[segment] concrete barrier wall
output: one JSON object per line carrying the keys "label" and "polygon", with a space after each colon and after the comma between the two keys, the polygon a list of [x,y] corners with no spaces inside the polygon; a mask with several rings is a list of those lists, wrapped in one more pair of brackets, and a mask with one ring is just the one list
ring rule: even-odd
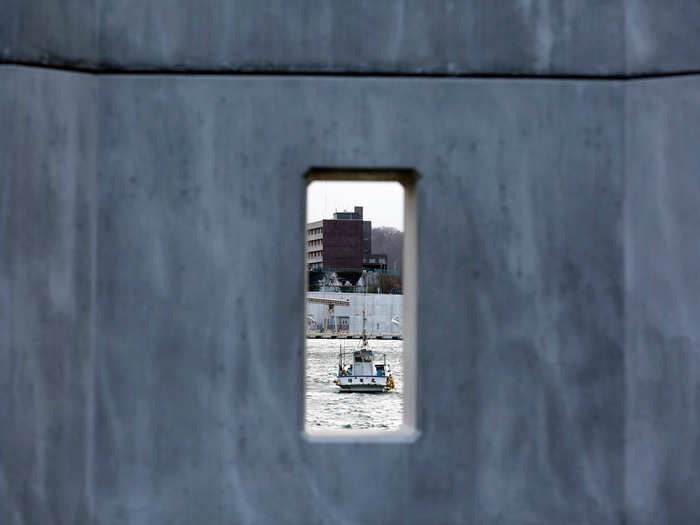
{"label": "concrete barrier wall", "polygon": [[0,189],[0,392],[0,522],[14,524],[43,523],[89,523],[92,519],[94,429],[94,355],[96,248],[97,79],[85,75],[29,68],[0,67],[2,129],[0,130],[2,158]]}
{"label": "concrete barrier wall", "polygon": [[697,41],[700,37],[700,3],[686,0],[675,0],[660,2],[653,0],[625,0],[625,42],[627,70],[628,74],[646,74],[700,71],[700,46]]}
{"label": "concrete barrier wall", "polygon": [[[624,71],[624,44],[620,36],[623,26],[623,2],[598,1],[586,6],[573,2],[563,5],[541,1],[529,2],[510,0],[492,6],[466,2],[410,0],[316,3],[273,1],[263,6],[255,0],[232,2],[217,0],[201,3],[190,0],[177,0],[167,11],[156,5],[135,1],[108,3],[101,11],[101,59],[106,66],[130,69],[135,66],[159,68],[336,71],[380,72],[385,71],[458,73],[463,72],[543,73],[557,71],[561,73]],[[188,16],[196,5],[197,16]]]}
{"label": "concrete barrier wall", "polygon": [[700,194],[700,152],[696,146],[700,140],[700,76],[655,80],[636,83],[628,88],[628,115],[626,124],[625,261],[626,314],[625,359],[627,399],[626,414],[626,502],[629,523],[688,523],[700,519],[700,475],[696,467],[700,462],[700,418],[698,410],[700,386],[700,248],[696,241],[700,220],[700,210],[697,205]]}
{"label": "concrete barrier wall", "polygon": [[[101,80],[98,262],[97,455],[95,462],[96,502],[105,523],[139,507],[139,520],[187,523],[200,516],[216,520],[324,522],[330,516],[348,515],[356,506],[342,495],[348,481],[338,474],[338,464],[349,465],[367,481],[354,489],[359,498],[393,501],[395,519],[489,521],[504,513],[579,523],[617,521],[622,508],[624,407],[622,294],[623,90],[620,84],[557,81],[425,80],[120,76]],[[307,444],[300,435],[301,371],[296,365],[303,347],[303,267],[289,263],[303,258],[303,174],[311,165],[414,166],[422,176],[417,186],[419,261],[419,421],[423,437],[414,444],[346,446]],[[560,500],[532,487],[553,486],[566,494]],[[368,508],[357,519],[372,520],[376,510]],[[280,507],[265,505],[272,491]],[[191,497],[175,500],[170,495],[186,491]],[[276,329],[261,332],[259,320]],[[511,487],[505,498],[499,484]]]}
{"label": "concrete barrier wall", "polygon": [[0,15],[0,61],[36,63],[92,69],[208,71],[269,71],[437,74],[564,75],[629,75],[697,71],[700,64],[700,7],[693,1],[610,0],[551,2],[547,0],[510,0],[493,3],[413,0],[329,2],[320,5],[306,0],[262,2],[255,0],[172,0],[165,4],[132,0],[71,0],[53,3],[40,0],[8,0]]}
{"label": "concrete barrier wall", "polygon": [[102,2],[97,0],[62,0],[58,2],[39,0],[5,0],[0,11],[0,62],[20,63],[93,68],[98,64],[99,7]]}
{"label": "concrete barrier wall", "polygon": [[[374,523],[694,523],[700,519],[697,473],[698,293],[695,233],[700,225],[697,207],[699,76],[651,80],[458,79],[293,75],[97,75],[0,65],[0,156],[0,387],[6,394],[0,404],[0,514],[9,523]],[[540,2],[506,5],[501,16],[486,6],[451,7],[459,14],[418,20],[422,3],[324,8],[325,19],[303,3],[277,32],[278,9],[265,10],[260,19],[218,15],[236,10],[179,3],[168,14],[134,3],[11,3],[0,17],[3,61],[118,69],[313,69],[320,72],[464,72],[540,74],[628,74],[695,69],[694,6],[678,3],[667,8],[630,0],[623,5],[602,2],[599,9],[550,5]],[[304,172],[311,166],[406,167],[418,170],[418,440],[410,443],[318,443],[302,436],[303,265],[304,211]],[[391,505],[389,518],[351,503],[346,476],[351,472],[363,481],[353,486],[354,497]],[[462,27],[474,28],[461,46]],[[385,20],[382,32],[366,20]]]}
{"label": "concrete barrier wall", "polygon": [[[308,292],[307,297],[324,298],[335,298],[346,299],[350,301],[350,306],[339,306],[335,308],[335,316],[349,317],[349,332],[361,333],[362,329],[363,308],[366,309],[366,331],[377,334],[388,333],[402,334],[402,325],[392,323],[392,319],[402,322],[404,321],[403,302],[403,295],[323,292]],[[306,312],[314,317],[319,326],[323,326],[324,320],[328,318],[331,328],[333,321],[329,319],[328,306],[320,304],[307,303]]]}

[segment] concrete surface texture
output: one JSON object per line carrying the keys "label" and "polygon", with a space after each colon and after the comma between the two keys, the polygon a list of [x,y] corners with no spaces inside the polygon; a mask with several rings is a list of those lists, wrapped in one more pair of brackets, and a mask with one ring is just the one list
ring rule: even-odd
{"label": "concrete surface texture", "polygon": [[691,77],[638,82],[628,89],[628,106],[631,110],[626,121],[625,261],[626,315],[626,349],[625,358],[627,399],[626,494],[629,523],[692,523],[700,520],[700,475],[696,467],[700,462],[700,276],[700,247],[695,240],[700,223],[700,176],[700,77]]}
{"label": "concrete surface texture", "polygon": [[[359,499],[392,501],[392,520],[486,522],[501,519],[613,524],[622,516],[624,473],[624,387],[622,226],[624,125],[623,86],[618,83],[554,81],[358,79],[120,76],[98,78],[97,271],[94,382],[87,396],[95,405],[79,412],[93,437],[73,466],[89,472],[89,498],[93,518],[99,523],[283,522],[316,523],[375,519],[373,506],[359,511],[347,494],[346,468],[366,480],[352,491]],[[413,443],[344,445],[306,442],[301,433],[302,377],[297,363],[303,346],[304,173],[310,165],[352,165],[360,161],[367,166],[414,166],[422,175],[417,187],[419,259],[419,440]],[[13,511],[29,521],[30,512],[52,514],[38,493],[24,499],[12,494]],[[72,396],[38,377],[35,383],[72,407]],[[36,341],[49,370],[61,359]],[[46,411],[45,417],[73,426],[60,412]],[[8,438],[31,435],[16,425]],[[28,487],[38,491],[43,479],[32,476]],[[261,317],[276,329],[260,331]],[[17,391],[11,406],[27,402]],[[78,362],[91,370],[89,358]]]}
{"label": "concrete surface texture", "polygon": [[99,1],[95,0],[62,0],[58,2],[39,0],[4,0],[0,12],[0,61],[8,62],[38,63],[52,65],[68,65],[82,67],[94,67],[98,60]]}
{"label": "concrete surface texture", "polygon": [[[283,24],[278,5],[172,2],[168,11],[132,2],[74,0],[60,5],[12,1],[0,14],[0,51],[4,62],[27,62],[26,66],[0,65],[0,392],[0,524],[411,523],[692,524],[700,521],[698,393],[700,373],[698,281],[700,74],[646,80],[521,78],[393,78],[381,72],[436,72],[611,75],[697,70],[697,7],[688,1],[661,5],[643,0],[592,3],[508,2],[498,10],[490,3],[359,3],[287,7]],[[302,433],[304,296],[304,173],[312,166],[417,169],[418,314],[417,439],[405,442],[308,440]],[[201,69],[239,70],[247,68],[378,73],[374,76],[192,74]],[[92,74],[50,70],[41,65],[186,70],[181,74]]]}
{"label": "concrete surface texture", "polygon": [[626,52],[627,73],[632,74],[643,74],[685,72],[697,72],[700,68],[700,3],[690,0],[673,0],[661,2],[653,0],[626,0],[625,16]]}
{"label": "concrete surface texture", "polygon": [[428,72],[443,74],[618,75],[697,70],[700,57],[700,5],[690,0],[655,2],[651,0],[597,0],[591,1],[509,0],[500,2],[439,0],[335,1],[320,4],[304,0],[260,2],[256,0],[170,0],[167,4],[134,0],[70,0],[56,3],[39,0],[7,0],[0,14],[0,57],[3,61],[64,65],[94,69],[210,71],[306,71],[421,74]]}
{"label": "concrete surface texture", "polygon": [[97,80],[89,76],[30,68],[3,67],[0,76],[2,115],[1,146],[2,155],[0,207],[0,389],[4,393],[0,402],[0,522],[11,524],[40,523],[90,523],[92,488],[91,457],[94,444],[94,360],[96,233]]}

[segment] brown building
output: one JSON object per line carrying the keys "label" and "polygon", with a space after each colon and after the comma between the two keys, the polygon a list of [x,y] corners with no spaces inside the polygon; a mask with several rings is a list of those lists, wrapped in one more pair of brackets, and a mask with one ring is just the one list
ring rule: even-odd
{"label": "brown building", "polygon": [[306,244],[307,266],[309,270],[358,271],[365,269],[381,270],[386,268],[386,255],[371,254],[371,221],[363,221],[363,207],[355,207],[353,212],[335,212],[332,219],[326,219],[307,224]]}
{"label": "brown building", "polygon": [[323,255],[322,260],[324,268],[343,270],[361,270],[363,266],[363,220],[323,220]]}

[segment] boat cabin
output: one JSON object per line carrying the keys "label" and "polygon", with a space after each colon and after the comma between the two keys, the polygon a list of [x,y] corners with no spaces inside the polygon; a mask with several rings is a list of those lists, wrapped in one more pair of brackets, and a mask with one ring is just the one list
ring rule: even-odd
{"label": "boat cabin", "polygon": [[370,350],[362,349],[354,352],[354,363],[364,363],[369,362],[370,364],[373,360],[373,352]]}
{"label": "boat cabin", "polygon": [[380,364],[375,364],[376,374],[378,376],[383,376],[387,375],[388,372],[389,374],[389,367],[388,365]]}
{"label": "boat cabin", "polygon": [[375,373],[373,362],[373,351],[362,348],[364,349],[353,352],[353,375],[358,376],[373,376]]}

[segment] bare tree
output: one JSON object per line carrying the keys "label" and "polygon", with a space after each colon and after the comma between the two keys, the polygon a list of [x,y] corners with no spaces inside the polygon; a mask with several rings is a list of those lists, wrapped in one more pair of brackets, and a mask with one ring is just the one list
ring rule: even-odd
{"label": "bare tree", "polygon": [[400,293],[402,289],[402,280],[401,275],[379,274],[377,277],[378,285],[382,292],[383,293]]}
{"label": "bare tree", "polygon": [[389,227],[372,228],[372,253],[387,254],[387,269],[402,273],[402,257],[404,233],[396,228]]}

